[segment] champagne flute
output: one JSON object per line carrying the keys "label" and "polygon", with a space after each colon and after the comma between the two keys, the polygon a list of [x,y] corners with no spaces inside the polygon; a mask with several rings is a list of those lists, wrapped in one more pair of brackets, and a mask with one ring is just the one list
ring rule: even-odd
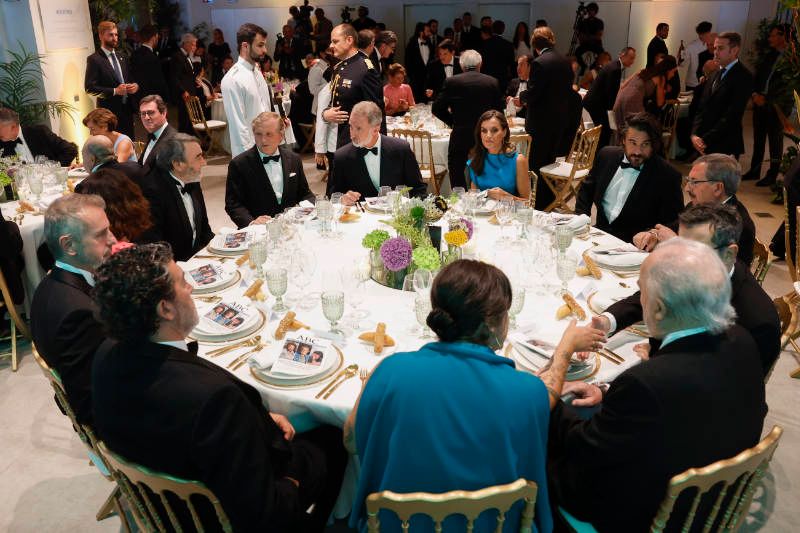
{"label": "champagne flute", "polygon": [[343,334],[343,332],[336,327],[338,321],[342,318],[344,311],[344,292],[340,291],[324,291],[321,295],[321,300],[324,317],[331,323],[331,327],[330,332],[336,334]]}
{"label": "champagne flute", "polygon": [[337,239],[342,237],[342,233],[340,229],[340,219],[344,211],[344,206],[342,202],[343,194],[341,193],[335,193],[331,195],[330,201],[332,208],[333,215],[332,218],[332,236]]}
{"label": "champagne flute", "polygon": [[555,294],[559,295],[568,293],[567,284],[574,278],[577,265],[577,261],[576,259],[565,254],[560,254],[556,261],[556,270],[558,278],[562,282],[560,290]]}
{"label": "champagne flute", "polygon": [[300,287],[300,298],[299,307],[302,309],[311,309],[314,305],[314,300],[311,296],[306,294],[308,286],[311,282],[314,273],[316,269],[316,257],[311,253],[301,250],[292,255],[293,271],[295,275],[296,284]]}
{"label": "champagne flute", "polygon": [[432,272],[426,269],[418,269],[414,272],[413,279],[413,287],[418,296],[429,296],[430,289],[432,284],[433,276]]}
{"label": "champagne flute", "polygon": [[506,242],[509,240],[504,233],[504,227],[511,221],[514,214],[514,202],[510,199],[504,198],[498,201],[495,216],[500,227],[501,231],[501,236],[498,242]]}
{"label": "champagne flute", "polygon": [[286,268],[275,268],[267,271],[266,276],[268,291],[276,298],[276,302],[272,310],[277,313],[283,313],[288,311],[288,307],[283,303],[282,297],[287,292],[288,278],[288,274]]}

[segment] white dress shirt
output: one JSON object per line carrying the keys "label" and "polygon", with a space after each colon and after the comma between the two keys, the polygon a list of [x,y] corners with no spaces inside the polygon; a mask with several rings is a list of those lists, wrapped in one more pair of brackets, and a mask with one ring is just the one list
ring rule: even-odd
{"label": "white dress shirt", "polygon": [[520,80],[518,88],[515,96],[519,98],[522,92],[527,90],[528,88],[528,84],[529,80]]}
{"label": "white dress shirt", "polygon": [[[119,57],[115,51],[105,49],[103,46],[101,49],[105,54],[114,72],[117,73],[117,67],[114,62],[112,58],[112,52],[116,57],[119,63]],[[119,65],[119,74],[122,79],[120,83],[126,83],[126,80],[124,80],[124,76],[121,67],[121,62]]]}
{"label": "white dress shirt", "polygon": [[185,187],[187,184],[170,172],[170,176],[174,179],[174,184],[178,190],[180,196],[186,211],[187,216],[192,230],[192,242],[194,243],[197,235],[196,230],[194,216],[194,207],[191,195],[185,190],[181,191],[179,187]]}
{"label": "white dress shirt", "polygon": [[189,352],[188,346],[186,340],[179,340],[175,341],[166,341],[156,342],[156,344],[173,347],[181,350],[187,352]]}
{"label": "white dress shirt", "polygon": [[[318,113],[316,117],[315,146],[315,153],[319,154],[332,153],[336,151],[338,136],[338,124],[325,121],[322,113]],[[330,84],[328,83],[318,92],[318,109],[325,109],[329,106],[331,98],[331,93]]]}
{"label": "white dress shirt", "polygon": [[75,274],[82,276],[91,287],[95,287],[95,281],[93,277],[92,273],[69,264],[63,262],[59,260],[55,260],[55,266]]}
{"label": "white dress shirt", "polygon": [[418,38],[418,45],[422,59],[424,64],[427,65],[429,60],[430,54],[430,47],[426,41]]}
{"label": "white dress shirt", "polygon": [[23,161],[29,163],[33,163],[35,159],[31,151],[24,138],[23,133],[20,126],[19,133],[17,139],[23,142],[15,146],[15,154],[19,157],[20,161]]}
{"label": "white dress shirt", "polygon": [[[640,171],[633,168],[627,168],[623,169],[620,165],[615,173],[610,182],[605,192],[602,202],[602,207],[610,224],[617,218],[624,207],[628,197],[638,178]],[[629,163],[627,156],[623,156],[623,162]]]}
{"label": "white dress shirt", "polygon": [[168,124],[166,121],[160,128],[153,133],[154,139],[149,141],[147,145],[143,156],[142,157],[141,161],[146,161],[148,156],[154,147],[159,138],[166,128]]}
{"label": "white dress shirt", "polygon": [[[278,161],[271,161],[263,165],[266,172],[275,195],[279,203],[281,202],[284,188],[284,180],[282,166],[280,160]],[[258,150],[259,157],[262,158],[266,156],[280,156],[279,150],[276,149],[273,154],[265,154]]]}
{"label": "white dress shirt", "polygon": [[444,64],[443,66],[446,79],[447,78],[451,78],[454,74],[454,62],[450,62],[452,63]]}
{"label": "white dress shirt", "polygon": [[320,58],[309,71],[308,76],[308,84],[310,93],[313,95],[313,99],[311,109],[311,113],[316,116],[317,114],[319,93],[323,87],[330,84],[324,78],[324,72],[328,69],[328,64]]}
{"label": "white dress shirt", "polygon": [[376,190],[380,190],[380,168],[381,146],[381,138],[379,134],[376,144],[373,146],[378,148],[378,152],[376,155],[369,151],[364,157],[364,161],[370,178]]}
{"label": "white dress shirt", "polygon": [[699,39],[696,39],[688,44],[685,50],[686,56],[687,71],[685,81],[685,88],[691,88],[696,87],[699,83],[696,72],[700,66],[699,63],[699,54],[706,50],[707,48],[706,44]]}

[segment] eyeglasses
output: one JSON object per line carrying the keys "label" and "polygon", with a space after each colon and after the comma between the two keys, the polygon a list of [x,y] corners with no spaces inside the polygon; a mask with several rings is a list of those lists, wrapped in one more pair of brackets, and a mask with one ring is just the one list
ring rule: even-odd
{"label": "eyeglasses", "polygon": [[689,187],[693,187],[698,184],[703,183],[719,182],[719,180],[687,180],[686,182],[686,186]]}
{"label": "eyeglasses", "polygon": [[148,111],[142,111],[139,113],[140,117],[150,117],[154,116],[159,113],[158,111],[150,110]]}

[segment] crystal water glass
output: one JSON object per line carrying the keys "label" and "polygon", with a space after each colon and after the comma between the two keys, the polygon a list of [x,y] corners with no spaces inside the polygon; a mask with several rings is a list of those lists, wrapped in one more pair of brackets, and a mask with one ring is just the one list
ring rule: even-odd
{"label": "crystal water glass", "polygon": [[576,259],[565,254],[559,254],[556,260],[556,271],[558,279],[561,281],[561,289],[556,293],[559,295],[568,293],[567,284],[574,278],[577,265],[577,261]]}
{"label": "crystal water glass", "polygon": [[417,269],[413,275],[413,287],[418,296],[430,296],[430,291],[433,279],[433,275],[432,272],[426,269]]}
{"label": "crystal water glass", "polygon": [[43,192],[44,187],[42,174],[37,170],[35,170],[29,174],[28,179],[28,184],[33,200],[38,200]]}
{"label": "crystal water glass", "polygon": [[282,268],[275,268],[267,271],[266,276],[267,286],[270,293],[272,295],[276,298],[276,302],[272,310],[277,313],[282,313],[288,311],[288,307],[284,303],[282,299],[288,288],[288,274],[286,269]]}
{"label": "crystal water glass", "polygon": [[379,189],[379,197],[385,197],[389,194],[388,193],[392,191],[392,187],[390,186],[380,186]]}
{"label": "crystal water glass", "polygon": [[505,242],[509,239],[504,235],[504,228],[512,219],[514,215],[514,204],[512,200],[504,198],[498,201],[495,216],[499,225],[500,225],[501,233],[500,242]]}
{"label": "crystal water glass", "polygon": [[574,233],[572,229],[565,225],[555,226],[554,235],[554,244],[559,253],[564,254],[571,244],[574,236]]}
{"label": "crystal water glass", "polygon": [[267,259],[267,242],[263,239],[255,239],[250,242],[248,249],[250,258],[256,269],[256,277],[263,278],[263,266]]}
{"label": "crystal water glass", "polygon": [[302,309],[307,310],[314,307],[315,302],[311,295],[307,295],[307,289],[312,280],[313,275],[316,269],[317,262],[314,254],[301,250],[297,250],[292,256],[291,262],[293,274],[293,278],[300,289],[300,300],[298,306]]}
{"label": "crystal water glass", "polygon": [[392,217],[396,217],[398,213],[400,207],[401,199],[401,195],[399,191],[389,191],[386,196],[387,200],[388,207],[390,210]]}
{"label": "crystal water glass", "polygon": [[414,304],[415,317],[422,329],[421,338],[429,338],[427,323],[427,318],[431,311],[432,307],[429,295],[419,295],[415,297]]}
{"label": "crystal water glass", "polygon": [[329,331],[336,334],[344,334],[336,327],[338,321],[342,318],[344,311],[344,292],[340,291],[324,291],[321,295],[322,308],[324,317],[331,323],[331,328]]}
{"label": "crystal water glass", "polygon": [[510,328],[513,329],[517,327],[517,323],[516,319],[518,314],[522,311],[525,303],[525,296],[526,292],[523,286],[512,286],[512,302],[509,310],[510,324]]}
{"label": "crystal water glass", "polygon": [[320,223],[320,235],[323,237],[328,237],[331,232],[331,225],[333,218],[333,206],[329,200],[317,200],[316,207],[317,217]]}
{"label": "crystal water glass", "polygon": [[520,239],[524,240],[528,238],[528,228],[531,223],[533,213],[533,209],[524,205],[518,205],[516,210],[515,217],[516,221],[518,222],[520,227],[519,236]]}

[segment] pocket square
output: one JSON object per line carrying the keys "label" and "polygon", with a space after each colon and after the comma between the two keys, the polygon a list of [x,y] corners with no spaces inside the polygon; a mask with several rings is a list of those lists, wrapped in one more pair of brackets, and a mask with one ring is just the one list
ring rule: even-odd
{"label": "pocket square", "polygon": [[295,172],[291,172],[289,176],[289,178],[291,178],[295,176],[296,176],[297,173]]}

